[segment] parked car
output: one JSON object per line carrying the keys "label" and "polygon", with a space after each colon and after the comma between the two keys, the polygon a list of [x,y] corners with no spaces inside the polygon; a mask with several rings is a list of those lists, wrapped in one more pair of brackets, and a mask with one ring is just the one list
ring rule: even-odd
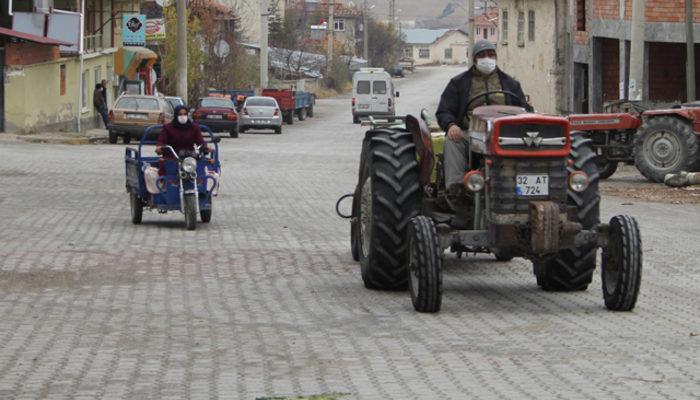
{"label": "parked car", "polygon": [[392,77],[404,77],[404,70],[403,66],[396,64],[398,65],[393,65],[390,70],[390,73]]}
{"label": "parked car", "polygon": [[192,112],[192,118],[195,122],[207,125],[213,132],[229,132],[230,136],[234,138],[238,138],[238,115],[235,108],[235,103],[230,99],[223,97],[204,97],[199,99],[196,106]]}
{"label": "parked car", "polygon": [[186,105],[181,97],[173,96],[165,96],[166,101],[174,108],[179,105]]}
{"label": "parked car", "polygon": [[[119,136],[122,136],[124,144],[130,143],[132,137],[136,138],[140,138],[147,127],[158,124],[162,124],[171,120],[174,114],[174,109],[167,100],[163,96],[143,95],[123,93],[116,101],[114,107],[108,112],[108,119],[109,143],[116,143]],[[160,131],[156,129],[152,134],[157,135]]]}
{"label": "parked car", "polygon": [[395,116],[395,98],[399,97],[399,93],[394,91],[393,83],[389,74],[382,68],[363,68],[353,74],[352,105],[352,111],[353,123],[359,123],[361,117],[374,116],[379,116],[390,117]]}
{"label": "parked car", "polygon": [[249,129],[273,129],[278,134],[282,134],[282,121],[280,108],[276,100],[272,97],[254,96],[247,98],[242,106],[240,119],[239,130],[242,133]]}

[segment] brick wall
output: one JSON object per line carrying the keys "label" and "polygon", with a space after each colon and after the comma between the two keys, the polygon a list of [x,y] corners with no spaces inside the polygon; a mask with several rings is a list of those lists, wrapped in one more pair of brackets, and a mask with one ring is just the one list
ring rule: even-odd
{"label": "brick wall", "polygon": [[58,46],[48,45],[29,42],[23,43],[6,43],[5,50],[5,63],[8,65],[27,65],[59,59],[60,55]]}
{"label": "brick wall", "polygon": [[[646,0],[645,16],[647,21],[652,22],[685,22],[685,0]],[[592,18],[601,19],[619,19],[619,0],[593,0],[593,9],[590,14]],[[693,0],[693,13],[695,22],[700,22],[700,0]],[[632,0],[625,0],[625,19],[630,21],[632,14]]]}
{"label": "brick wall", "polygon": [[619,83],[620,79],[619,68],[619,41],[614,39],[609,39],[605,38],[600,40],[602,57],[601,58],[602,66],[601,64],[602,79],[603,101],[615,100],[619,99]]}

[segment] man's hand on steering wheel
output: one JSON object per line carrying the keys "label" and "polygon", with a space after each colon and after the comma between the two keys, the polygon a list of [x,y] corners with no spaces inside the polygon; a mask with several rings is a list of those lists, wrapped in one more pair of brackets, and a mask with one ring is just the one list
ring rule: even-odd
{"label": "man's hand on steering wheel", "polygon": [[458,125],[453,123],[449,126],[447,134],[448,138],[453,141],[458,142],[464,139],[463,138],[462,130]]}

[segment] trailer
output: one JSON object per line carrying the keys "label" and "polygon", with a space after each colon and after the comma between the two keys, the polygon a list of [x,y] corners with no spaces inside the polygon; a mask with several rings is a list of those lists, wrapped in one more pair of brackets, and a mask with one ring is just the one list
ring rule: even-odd
{"label": "trailer", "polygon": [[289,89],[275,89],[267,88],[262,91],[261,95],[275,98],[277,101],[282,113],[284,122],[288,124],[293,124],[294,114],[301,121],[305,120],[307,116],[312,118],[314,114],[315,94],[304,91],[297,91]]}
{"label": "trailer", "polygon": [[229,98],[233,101],[237,109],[240,113],[240,108],[247,98],[250,97],[255,96],[255,90],[251,89],[208,89],[208,96],[219,96]]}

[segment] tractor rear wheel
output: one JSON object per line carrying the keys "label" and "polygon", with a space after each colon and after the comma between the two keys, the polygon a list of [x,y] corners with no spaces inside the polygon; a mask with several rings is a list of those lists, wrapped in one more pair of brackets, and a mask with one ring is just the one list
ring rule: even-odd
{"label": "tractor rear wheel", "polygon": [[357,195],[359,202],[358,229],[359,255],[363,280],[366,287],[372,289],[402,289],[406,287],[408,275],[406,265],[407,228],[412,218],[419,214],[422,197],[418,176],[418,167],[411,133],[401,130],[379,129],[372,132],[368,145],[364,148]]}
{"label": "tractor rear wheel", "polygon": [[700,165],[700,146],[690,124],[677,118],[665,116],[663,117],[652,117],[639,128],[634,143],[635,164],[642,175],[653,182],[663,182],[665,175],[682,171],[692,171]]}
{"label": "tractor rear wheel", "polygon": [[[547,291],[567,291],[586,290],[591,281],[596,265],[597,248],[595,244],[587,244],[578,248],[561,250],[554,259],[533,262],[534,272],[537,279],[537,284]],[[589,184],[584,192],[578,193],[569,189],[567,203],[577,208],[577,222],[582,224],[583,229],[589,230],[599,224],[600,218],[600,195],[598,189],[599,178],[597,168],[595,164],[596,155],[590,147],[591,140],[586,138],[581,133],[573,133],[572,138],[572,147],[569,159],[573,161],[573,165],[568,167],[569,173],[579,170],[585,172],[589,178]]]}

